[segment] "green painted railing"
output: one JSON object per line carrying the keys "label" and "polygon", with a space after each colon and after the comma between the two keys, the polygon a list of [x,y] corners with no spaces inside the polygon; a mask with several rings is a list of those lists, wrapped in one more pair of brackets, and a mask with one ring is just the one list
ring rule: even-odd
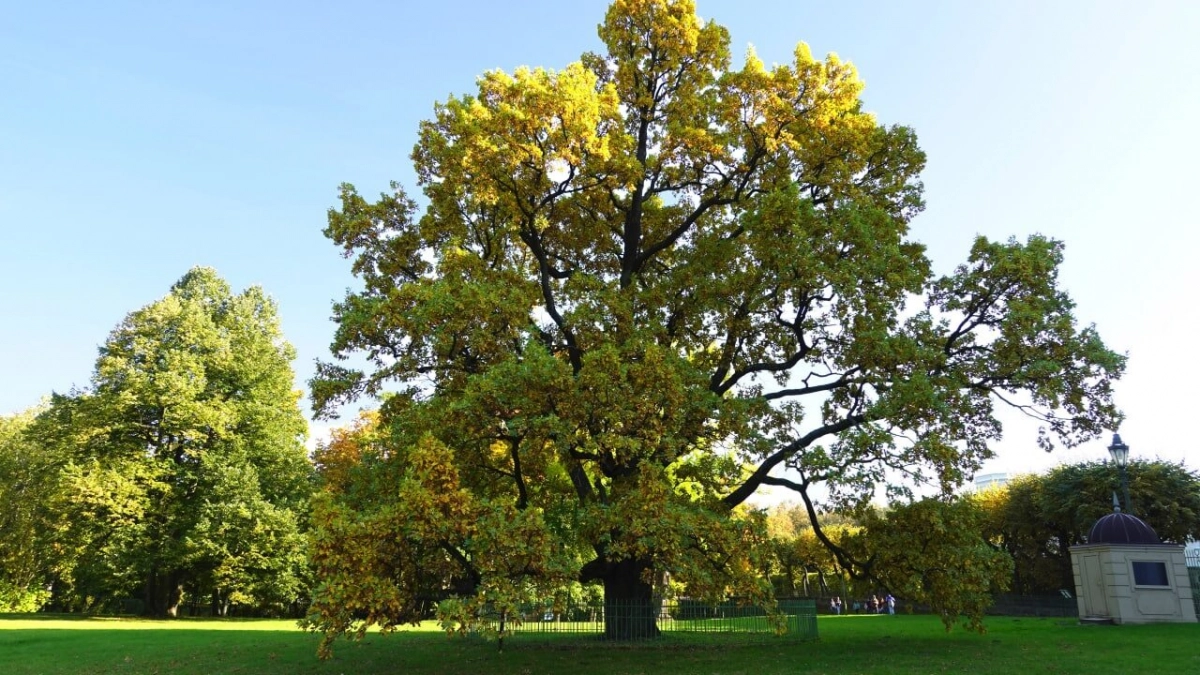
{"label": "green painted railing", "polygon": [[1196,615],[1200,619],[1200,551],[1190,551],[1185,554],[1192,590],[1192,596]]}
{"label": "green painted railing", "polygon": [[571,604],[535,603],[522,606],[515,612],[488,611],[482,618],[480,634],[512,639],[518,643],[571,641],[600,643],[609,642],[654,643],[660,644],[793,641],[814,639],[818,636],[816,605],[814,599],[779,599],[773,617],[763,607],[731,600],[714,605],[694,599],[639,601],[620,600],[591,604]]}

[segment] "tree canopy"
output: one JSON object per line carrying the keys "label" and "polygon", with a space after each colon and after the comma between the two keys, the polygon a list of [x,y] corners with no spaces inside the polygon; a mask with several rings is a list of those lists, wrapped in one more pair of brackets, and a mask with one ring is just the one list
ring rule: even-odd
{"label": "tree canopy", "polygon": [[52,504],[58,488],[59,458],[47,452],[28,432],[41,408],[35,408],[25,412],[0,418],[0,612],[31,612],[37,610],[49,597],[48,588],[53,578],[56,565],[54,534],[57,524]]}
{"label": "tree canopy", "polygon": [[[430,556],[471,584],[478,602],[505,603],[532,586],[576,580],[601,582],[609,599],[649,598],[656,574],[667,570],[697,598],[732,593],[769,603],[769,584],[754,571],[765,528],[743,505],[765,484],[793,489],[809,510],[815,533],[856,574],[872,574],[872,563],[823,536],[817,512],[863,508],[885,481],[902,497],[912,482],[933,482],[948,491],[977,469],[1001,434],[997,406],[1013,406],[1041,420],[1043,446],[1078,444],[1119,423],[1110,388],[1125,366],[1092,327],[1077,325],[1072,301],[1057,282],[1064,246],[1051,238],[975,242],[965,262],[946,276],[933,275],[924,247],[909,236],[909,223],[924,207],[920,174],[926,160],[912,128],[882,124],[863,107],[857,70],[833,54],[818,60],[802,42],[789,63],[768,67],[750,51],[739,67],[732,63],[727,29],[699,18],[688,0],[615,0],[598,30],[604,48],[558,70],[487,71],[474,92],[438,103],[411,154],[424,197],[420,206],[399,186],[371,201],[346,184],[325,232],[352,260],[361,285],[335,305],[334,357],[364,361],[320,363],[312,388],[317,414],[330,415],[345,401],[388,393],[379,415],[386,448],[366,472],[380,489],[354,510],[333,498],[320,516],[327,562],[319,565],[313,624],[334,636],[360,625],[355,616],[387,627],[416,619],[411,600],[422,592],[409,566]],[[336,552],[353,540],[357,577],[338,571],[351,559]],[[946,600],[947,612],[974,607]]]}
{"label": "tree canopy", "polygon": [[211,268],[192,268],[165,297],[129,314],[103,343],[89,389],[56,396],[34,425],[38,441],[63,458],[57,505],[64,553],[71,561],[56,590],[67,605],[86,607],[141,590],[149,615],[174,615],[185,592],[211,602],[218,614],[232,601],[250,604],[288,603],[299,597],[306,572],[302,528],[311,489],[311,470],[303,442],[307,431],[293,383],[293,348],[283,340],[274,302],[256,286],[236,295]]}

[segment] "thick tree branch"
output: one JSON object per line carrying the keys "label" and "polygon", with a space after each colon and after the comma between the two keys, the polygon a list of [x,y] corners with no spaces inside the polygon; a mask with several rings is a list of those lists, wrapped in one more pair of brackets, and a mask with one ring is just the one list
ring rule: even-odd
{"label": "thick tree branch", "polygon": [[472,582],[473,587],[478,586],[482,579],[481,574],[465,555],[455,546],[445,540],[439,542],[442,549],[453,559],[460,564]]}
{"label": "thick tree branch", "polygon": [[727,392],[743,378],[754,373],[765,372],[780,372],[788,370],[794,367],[806,356],[811,352],[811,346],[802,343],[800,350],[794,353],[784,361],[774,362],[759,362],[747,365],[736,371],[714,389],[714,393],[723,394]]}
{"label": "thick tree branch", "polygon": [[586,471],[580,461],[573,461],[568,468],[568,475],[576,491],[580,503],[587,503],[595,498],[595,491],[590,479],[587,475]]}
{"label": "thick tree branch", "polygon": [[849,374],[856,371],[853,369],[835,381],[827,383],[796,388],[784,389],[768,393],[763,395],[764,400],[777,400],[783,398],[798,397],[810,394],[835,390],[861,382],[857,380],[850,379]]}
{"label": "thick tree branch", "polygon": [[517,505],[516,506],[518,510],[524,510],[528,505],[528,492],[525,479],[521,470],[520,456],[519,449],[521,438],[509,438],[510,454],[513,465],[513,477],[515,481],[518,493]]}
{"label": "thick tree branch", "polygon": [[821,525],[819,517],[814,505],[807,492],[810,481],[799,483],[785,478],[769,476],[763,482],[764,484],[785,487],[798,493],[803,500],[810,523],[817,538],[835,557],[842,568],[854,578],[860,579],[869,577],[870,569],[873,564],[873,558],[864,563],[856,560],[844,549],[839,546],[828,537]]}
{"label": "thick tree branch", "polygon": [[645,196],[644,176],[648,154],[649,132],[653,111],[653,105],[648,109],[642,111],[637,130],[636,158],[642,169],[642,179],[634,188],[629,209],[625,213],[622,235],[623,250],[621,259],[620,288],[627,288],[632,282],[637,266],[642,237],[642,227],[643,203]]}
{"label": "thick tree branch", "polygon": [[551,282],[550,264],[538,233],[531,228],[521,228],[520,237],[534,255],[539,267],[539,283],[548,314],[562,332],[567,342],[568,357],[576,374],[582,370],[582,351],[579,347],[574,333],[568,325],[557,307]]}
{"label": "thick tree branch", "polygon": [[851,415],[841,420],[820,427],[786,445],[765,459],[744,483],[721,500],[729,509],[742,503],[761,486],[772,470],[800,450],[807,447],[820,438],[845,431],[870,421],[863,415]]}

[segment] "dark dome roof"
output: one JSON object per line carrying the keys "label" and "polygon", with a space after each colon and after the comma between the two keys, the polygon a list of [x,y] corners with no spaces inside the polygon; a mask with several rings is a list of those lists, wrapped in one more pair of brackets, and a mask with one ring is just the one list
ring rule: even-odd
{"label": "dark dome roof", "polygon": [[1092,544],[1131,544],[1135,545],[1154,544],[1161,544],[1160,539],[1151,527],[1139,518],[1125,513],[1115,512],[1100,518],[1092,527],[1088,536],[1088,542]]}

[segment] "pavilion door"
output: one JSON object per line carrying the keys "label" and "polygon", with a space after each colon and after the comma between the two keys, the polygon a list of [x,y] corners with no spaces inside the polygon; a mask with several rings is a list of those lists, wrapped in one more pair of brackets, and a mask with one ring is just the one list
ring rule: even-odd
{"label": "pavilion door", "polygon": [[1083,577],[1086,588],[1085,601],[1085,607],[1089,616],[1105,617],[1109,616],[1103,572],[1100,564],[1099,555],[1087,555],[1082,557],[1083,569]]}

